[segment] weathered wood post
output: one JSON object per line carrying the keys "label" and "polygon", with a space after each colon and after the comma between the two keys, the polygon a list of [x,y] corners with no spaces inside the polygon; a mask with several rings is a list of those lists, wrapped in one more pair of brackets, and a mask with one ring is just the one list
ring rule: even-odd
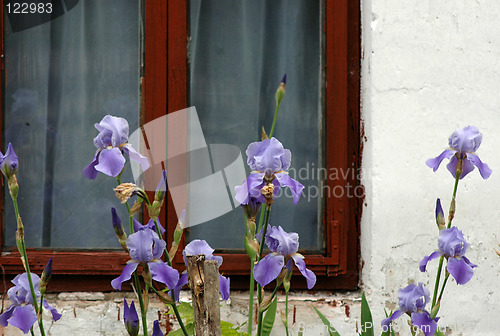
{"label": "weathered wood post", "polygon": [[220,324],[219,282],[218,262],[215,260],[205,260],[205,255],[198,255],[196,256],[187,256],[187,268],[189,279],[189,283],[192,293],[192,303],[194,311],[195,325],[195,336],[222,336]]}

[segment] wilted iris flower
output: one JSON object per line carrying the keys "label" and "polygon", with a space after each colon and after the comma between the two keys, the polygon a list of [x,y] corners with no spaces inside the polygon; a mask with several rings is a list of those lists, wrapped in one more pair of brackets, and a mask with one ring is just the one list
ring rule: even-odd
{"label": "wilted iris flower", "polygon": [[94,158],[90,164],[83,169],[83,175],[89,179],[95,179],[99,171],[109,176],[115,177],[119,175],[125,165],[125,161],[124,153],[128,154],[131,159],[141,164],[142,169],[145,170],[149,168],[149,164],[148,159],[136,151],[131,144],[127,143],[129,134],[129,126],[127,121],[123,118],[106,115],[99,124],[95,123],[95,128],[100,132],[94,139],[94,144],[97,148]]}
{"label": "wilted iris flower", "polygon": [[304,258],[301,254],[297,253],[299,245],[299,237],[297,233],[287,233],[280,226],[276,227],[268,227],[265,238],[265,242],[271,252],[258,262],[254,267],[253,273],[255,279],[261,286],[265,286],[278,277],[285,266],[290,273],[293,269],[293,262],[306,279],[308,290],[316,284],[316,276],[313,272],[306,268]]}
{"label": "wilted iris flower", "polygon": [[[37,320],[35,309],[33,305],[33,297],[31,292],[27,272],[16,276],[12,281],[15,286],[9,289],[7,293],[12,304],[4,313],[0,315],[0,325],[5,327],[9,324],[18,328],[26,334],[28,333],[33,325]],[[31,274],[32,280],[36,298],[39,301],[41,294],[39,288],[40,277],[32,272]],[[42,304],[45,309],[51,312],[53,320],[56,321],[60,319],[61,315],[56,310],[48,304],[44,299]]]}
{"label": "wilted iris flower", "polygon": [[478,267],[471,263],[465,255],[470,245],[465,239],[462,232],[457,227],[451,227],[453,228],[441,230],[438,242],[439,251],[434,252],[428,256],[424,257],[420,263],[420,271],[425,272],[427,264],[429,261],[437,258],[443,255],[447,258],[447,270],[454,278],[458,284],[462,285],[467,283],[473,277],[473,268]]}
{"label": "wilted iris flower", "polygon": [[140,264],[149,268],[153,280],[163,283],[170,289],[174,288],[179,279],[179,272],[160,260],[164,250],[166,243],[158,237],[157,233],[147,227],[134,233],[128,236],[127,241],[127,246],[131,259],[127,264],[119,277],[112,280],[111,284],[114,289],[121,290],[122,283],[129,280],[132,274]]}
{"label": "wilted iris flower", "polygon": [[124,316],[123,314],[124,322],[125,326],[129,336],[137,336],[139,332],[139,320],[137,312],[133,301],[131,302],[130,307],[128,305],[126,299],[124,299]]}
{"label": "wilted iris flower", "polygon": [[3,155],[0,151],[0,169],[7,179],[14,174],[16,174],[18,170],[18,164],[19,164],[17,155],[15,153],[11,143],[9,143],[7,147],[7,149],[5,155]]}
{"label": "wilted iris flower", "polygon": [[411,317],[412,324],[419,327],[426,336],[434,335],[437,328],[437,322],[439,318],[432,319],[430,313],[425,308],[426,304],[430,301],[430,295],[429,290],[424,287],[422,283],[417,284],[419,285],[411,284],[398,291],[399,305],[399,310],[397,310],[389,317],[383,320],[381,324],[384,332],[389,330],[390,322],[400,317],[405,313]]}
{"label": "wilted iris flower", "polygon": [[287,171],[290,167],[291,161],[291,153],[289,149],[284,149],[282,145],[275,137],[258,142],[254,142],[249,145],[246,151],[247,157],[247,163],[253,171],[242,185],[235,188],[236,192],[236,200],[242,204],[248,204],[250,197],[254,197],[261,203],[265,203],[265,199],[261,192],[262,188],[271,183],[274,187],[273,196],[275,197],[280,187],[289,187],[292,193],[294,205],[298,203],[303,189],[303,185],[289,176]]}
{"label": "wilted iris flower", "polygon": [[462,162],[462,172],[459,179],[461,179],[474,170],[474,166],[478,167],[480,173],[484,180],[486,179],[491,175],[492,171],[486,163],[483,163],[475,153],[481,144],[482,139],[482,135],[476,127],[472,126],[469,126],[463,129],[458,129],[453,132],[449,139],[449,143],[450,149],[447,149],[435,158],[427,160],[426,164],[435,171],[436,171],[444,158],[451,159],[447,166],[453,177],[455,177],[457,165],[460,159]]}
{"label": "wilted iris flower", "polygon": [[[186,256],[190,255],[194,256],[199,255],[205,255],[205,260],[217,260],[219,267],[222,265],[223,259],[221,256],[214,256],[213,254],[214,250],[210,246],[205,240],[194,240],[187,244],[183,251],[183,256],[185,264],[187,265],[187,260]],[[229,299],[230,293],[230,279],[219,274],[219,289],[223,300]],[[185,279],[185,283],[178,287],[179,290],[187,281],[187,276]]]}

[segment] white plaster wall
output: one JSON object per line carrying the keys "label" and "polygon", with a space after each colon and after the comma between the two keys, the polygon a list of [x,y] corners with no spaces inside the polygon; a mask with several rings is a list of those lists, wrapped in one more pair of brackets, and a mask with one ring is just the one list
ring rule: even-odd
{"label": "white plaster wall", "polygon": [[366,196],[361,227],[361,250],[364,267],[362,271],[362,282],[371,304],[373,314],[378,326],[384,316],[383,307],[393,308],[397,302],[397,290],[411,282],[421,282],[433,286],[438,261],[432,262],[426,274],[419,272],[418,264],[422,257],[437,248],[437,231],[434,220],[435,198],[441,198],[446,213],[451,199],[453,178],[444,165],[435,173],[425,165],[426,159],[437,156],[447,145],[448,138],[454,129],[475,124],[483,134],[483,142],[478,151],[479,156],[494,170],[489,180],[483,180],[476,169],[459,183],[455,224],[463,231],[471,244],[468,258],[478,265],[472,280],[464,286],[448,283],[440,312],[441,319],[439,324],[452,326],[453,335],[498,335],[500,310],[500,259],[493,250],[500,241],[500,206],[499,202],[500,170],[500,158],[497,145],[500,141],[500,2],[495,0],[366,0],[362,2],[363,41],[362,80],[362,115],[366,138],[363,154],[364,184],[366,188]]}

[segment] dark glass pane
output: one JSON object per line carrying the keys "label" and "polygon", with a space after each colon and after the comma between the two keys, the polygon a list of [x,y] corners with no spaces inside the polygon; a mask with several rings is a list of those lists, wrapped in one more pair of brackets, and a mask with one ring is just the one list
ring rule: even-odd
{"label": "dark glass pane", "polygon": [[[273,206],[270,224],[283,226],[286,231],[299,232],[301,248],[321,249],[321,233],[320,216],[321,202],[317,172],[321,164],[321,124],[322,120],[320,102],[321,74],[321,46],[320,2],[307,0],[259,1],[208,1],[190,0],[190,105],[196,107],[207,144],[230,144],[238,146],[246,159],[245,150],[249,143],[260,139],[262,125],[269,133],[275,110],[275,92],[284,73],[288,76],[286,94],[280,109],[275,135],[292,153],[292,168],[289,174],[305,185],[304,195],[297,205],[293,205],[290,192],[286,190]],[[190,228],[189,239],[204,239],[217,248],[243,248],[244,221],[241,209],[237,209],[211,221]]]}
{"label": "dark glass pane", "polygon": [[[139,57],[139,2],[135,0],[87,0],[78,2],[63,15],[32,28],[13,33],[7,21],[4,28],[6,59],[4,109],[4,143],[12,142],[21,162],[18,177],[20,186],[19,205],[26,231],[26,239],[28,247],[70,247],[74,248],[119,247],[111,223],[110,207],[114,206],[123,211],[112,189],[116,184],[116,180],[100,173],[95,182],[82,177],[82,170],[93,158],[95,151],[92,140],[98,133],[94,127],[107,113],[128,119],[131,133],[138,127]],[[6,245],[15,246],[15,221],[12,207],[7,191],[5,200],[6,216],[5,223]],[[132,179],[128,163],[122,180]],[[127,218],[124,211],[121,218]]]}

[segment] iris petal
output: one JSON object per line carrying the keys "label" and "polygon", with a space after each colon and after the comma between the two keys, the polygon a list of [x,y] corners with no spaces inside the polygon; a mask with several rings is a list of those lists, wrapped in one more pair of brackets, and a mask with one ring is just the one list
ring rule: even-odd
{"label": "iris petal", "polygon": [[284,257],[276,253],[271,253],[267,255],[256,264],[253,269],[254,279],[263,287],[278,277],[284,266]]}
{"label": "iris petal", "polygon": [[230,279],[219,274],[219,290],[223,300],[228,300],[230,296]]}
{"label": "iris petal", "polygon": [[152,278],[154,280],[162,283],[166,285],[170,289],[174,289],[177,284],[179,280],[179,275],[178,271],[173,268],[165,263],[159,261],[157,262],[152,262],[148,263],[149,268],[151,272]]}
{"label": "iris petal", "polygon": [[462,258],[448,258],[447,269],[449,273],[450,273],[459,285],[466,284],[473,276],[473,270],[470,264],[469,264]]}
{"label": "iris petal", "polygon": [[152,261],[154,259],[153,250],[153,235],[151,230],[140,230],[130,235],[127,239],[127,246],[129,250],[130,257],[135,261],[144,263]]}
{"label": "iris petal", "polygon": [[105,115],[99,124],[94,125],[96,129],[100,132],[106,131],[107,130],[112,132],[111,140],[111,144],[114,148],[124,143],[128,140],[129,130],[129,125],[126,119],[109,115]]}
{"label": "iris petal", "polygon": [[150,166],[148,158],[144,156],[139,153],[129,144],[122,146],[123,151],[127,153],[129,155],[130,159],[140,164],[143,171],[147,170]]}
{"label": "iris petal", "polygon": [[413,325],[417,326],[421,329],[425,336],[433,336],[437,328],[437,324],[436,321],[431,318],[430,314],[426,311],[421,311],[423,312],[415,312],[411,314],[411,318]]}
{"label": "iris petal", "polygon": [[[242,185],[235,187],[236,194],[235,199],[241,204],[248,204],[250,196],[254,195],[258,200],[259,198],[263,204],[265,198],[260,194],[260,190],[263,186],[265,173],[251,173],[248,177],[243,183]],[[256,193],[256,189],[258,189]]]}
{"label": "iris petal", "polygon": [[387,331],[389,331],[389,324],[394,320],[402,316],[404,312],[405,311],[400,310],[396,310],[391,316],[383,320],[382,319],[381,325],[384,332]]}
{"label": "iris petal", "polygon": [[213,256],[214,249],[212,249],[208,243],[204,240],[193,240],[184,248],[183,255],[184,261],[187,265],[187,260],[186,255],[205,255],[205,260],[217,260],[219,267],[222,263],[222,257],[218,256]]}
{"label": "iris petal", "polygon": [[171,293],[173,293],[173,297],[176,302],[179,302],[179,297],[180,291],[184,285],[186,285],[188,282],[188,274],[186,273],[184,273],[180,278],[176,285],[173,289]]}
{"label": "iris petal", "polygon": [[437,258],[441,256],[443,254],[440,252],[436,251],[427,256],[425,256],[421,261],[419,265],[419,268],[421,272],[425,272],[426,271],[426,267],[428,262]]}
{"label": "iris petal", "polygon": [[305,258],[301,255],[299,254],[295,254],[291,256],[293,260],[294,260],[295,264],[303,276],[306,278],[308,290],[315,286],[316,280],[316,275],[310,270],[306,268],[306,265],[303,259]]}
{"label": "iris petal", "polygon": [[297,252],[299,244],[299,238],[298,234],[294,232],[288,233],[283,230],[281,226],[275,227],[273,225],[266,235],[265,241],[268,246],[271,250],[276,252],[284,256],[288,256],[293,254]]}
{"label": "iris petal", "polygon": [[119,148],[112,148],[110,149],[106,149],[102,150],[99,157],[99,161],[97,165],[94,166],[95,170],[99,171],[109,176],[116,177],[122,170],[126,161],[121,152]]}
{"label": "iris petal", "polygon": [[452,157],[456,152],[456,150],[450,149],[443,151],[440,155],[435,158],[426,160],[426,165],[433,169],[434,172],[438,169],[443,159],[447,158],[448,159]]}
{"label": "iris petal", "polygon": [[84,176],[85,177],[94,181],[98,174],[98,172],[95,168],[95,167],[98,163],[99,156],[100,152],[100,150],[98,150],[95,154],[93,159],[91,163],[84,168],[82,172]]}
{"label": "iris petal", "polygon": [[124,268],[121,274],[118,278],[113,279],[111,282],[112,287],[117,290],[121,290],[121,286],[123,282],[128,281],[131,277],[132,274],[136,269],[139,263],[135,262],[129,262]]}
{"label": "iris petal", "polygon": [[15,305],[11,305],[9,308],[0,315],[0,325],[4,327],[6,327],[8,324],[8,319],[10,319],[16,307]]}
{"label": "iris petal", "polygon": [[9,324],[14,326],[20,329],[26,334],[28,333],[33,325],[37,320],[36,314],[33,306],[29,305],[21,306],[16,307],[11,317],[8,321]]}
{"label": "iris petal", "polygon": [[290,189],[292,193],[293,201],[294,204],[297,204],[300,198],[302,191],[304,187],[301,183],[293,179],[286,173],[277,173],[275,175],[278,180],[281,187],[288,186]]}
{"label": "iris petal", "polygon": [[487,164],[482,162],[478,156],[470,153],[467,153],[467,157],[474,166],[478,167],[480,173],[483,179],[485,179],[489,178],[492,172],[492,171]]}
{"label": "iris petal", "polygon": [[43,300],[43,306],[46,310],[50,311],[51,314],[54,321],[58,321],[62,316],[62,314],[58,313],[55,307],[50,306],[46,300]]}

